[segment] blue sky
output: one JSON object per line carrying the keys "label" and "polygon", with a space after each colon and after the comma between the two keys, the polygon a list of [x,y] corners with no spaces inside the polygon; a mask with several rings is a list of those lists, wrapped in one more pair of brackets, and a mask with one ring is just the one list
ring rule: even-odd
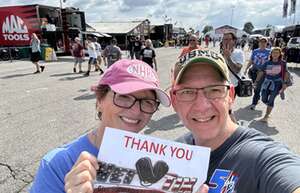
{"label": "blue sky", "polygon": [[[204,25],[211,25],[215,28],[227,24],[231,24],[235,27],[242,28],[245,22],[251,21],[256,28],[264,27],[268,24],[275,25],[287,25],[292,23],[294,16],[289,17],[285,19],[282,18],[282,8],[283,0],[199,0],[66,0],[66,3],[62,3],[64,7],[73,6],[85,11],[87,22],[107,21],[118,20],[129,20],[146,18],[150,19],[152,24],[162,24],[165,22],[171,23],[187,28],[193,28],[202,30]],[[59,6],[59,0],[2,0],[0,2],[0,6],[4,6],[26,4],[39,4],[55,6]],[[300,22],[300,1],[298,0],[297,5],[296,21]]]}

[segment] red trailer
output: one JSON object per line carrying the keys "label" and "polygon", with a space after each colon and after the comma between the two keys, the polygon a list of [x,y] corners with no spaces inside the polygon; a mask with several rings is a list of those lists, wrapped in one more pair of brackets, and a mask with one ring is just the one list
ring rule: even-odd
{"label": "red trailer", "polygon": [[84,12],[77,10],[79,9],[72,8],[60,9],[62,8],[35,4],[35,5],[14,6],[0,7],[0,24],[1,28],[0,33],[0,46],[5,47],[5,46],[14,47],[30,46],[31,33],[36,33],[41,40],[41,43],[50,45],[56,52],[63,53],[68,53],[70,46],[70,40],[77,36],[82,31],[86,31]]}

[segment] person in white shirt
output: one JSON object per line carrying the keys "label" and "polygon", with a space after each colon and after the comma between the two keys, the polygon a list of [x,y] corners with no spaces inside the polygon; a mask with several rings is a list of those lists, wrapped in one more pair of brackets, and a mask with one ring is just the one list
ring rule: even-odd
{"label": "person in white shirt", "polygon": [[102,53],[101,45],[97,42],[97,38],[93,38],[93,42],[95,45],[95,47],[97,55],[97,64],[95,66],[95,71],[99,71],[98,70],[100,71],[100,75],[101,75],[105,72],[101,69],[102,58],[101,60],[102,56],[101,51]]}
{"label": "person in white shirt", "polygon": [[[242,67],[245,62],[245,57],[243,51],[240,49],[235,48],[236,43],[237,39],[236,35],[232,32],[226,32],[228,33],[224,33],[222,41],[223,49],[223,53],[224,59],[225,59],[229,69],[230,81],[233,84],[235,88],[235,97],[238,87],[238,80],[233,73],[240,77],[242,76],[241,71]],[[230,115],[232,119],[232,120],[236,122],[235,118],[232,113],[232,110],[229,111]]]}
{"label": "person in white shirt", "polygon": [[86,45],[86,46],[88,50],[89,59],[88,64],[88,69],[86,73],[85,72],[84,76],[89,76],[89,75],[91,68],[92,63],[93,65],[97,65],[97,55],[96,48],[94,42],[91,41],[91,38],[88,38]]}

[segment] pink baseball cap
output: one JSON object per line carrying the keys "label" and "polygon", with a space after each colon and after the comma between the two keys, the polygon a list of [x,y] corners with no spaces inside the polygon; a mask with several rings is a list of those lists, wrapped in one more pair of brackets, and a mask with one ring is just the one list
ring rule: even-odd
{"label": "pink baseball cap", "polygon": [[114,91],[120,94],[129,94],[137,91],[148,90],[154,90],[161,104],[165,106],[170,106],[171,103],[168,94],[159,87],[159,83],[158,76],[155,70],[151,68],[148,64],[140,60],[121,59],[109,67],[105,72],[99,82],[97,86],[93,86],[92,89],[94,91],[96,90],[98,85],[108,85]]}

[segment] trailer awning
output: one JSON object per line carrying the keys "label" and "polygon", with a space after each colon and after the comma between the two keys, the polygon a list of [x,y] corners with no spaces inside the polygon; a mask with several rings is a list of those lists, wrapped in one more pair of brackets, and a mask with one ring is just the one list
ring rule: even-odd
{"label": "trailer awning", "polygon": [[105,37],[113,37],[111,35],[104,33],[100,33]]}
{"label": "trailer awning", "polygon": [[90,34],[93,35],[97,37],[105,37],[103,35],[97,32],[94,32]]}
{"label": "trailer awning", "polygon": [[111,35],[104,33],[94,31],[90,32],[92,31],[84,31],[86,32],[82,32],[82,34],[91,35],[98,37],[113,37]]}

